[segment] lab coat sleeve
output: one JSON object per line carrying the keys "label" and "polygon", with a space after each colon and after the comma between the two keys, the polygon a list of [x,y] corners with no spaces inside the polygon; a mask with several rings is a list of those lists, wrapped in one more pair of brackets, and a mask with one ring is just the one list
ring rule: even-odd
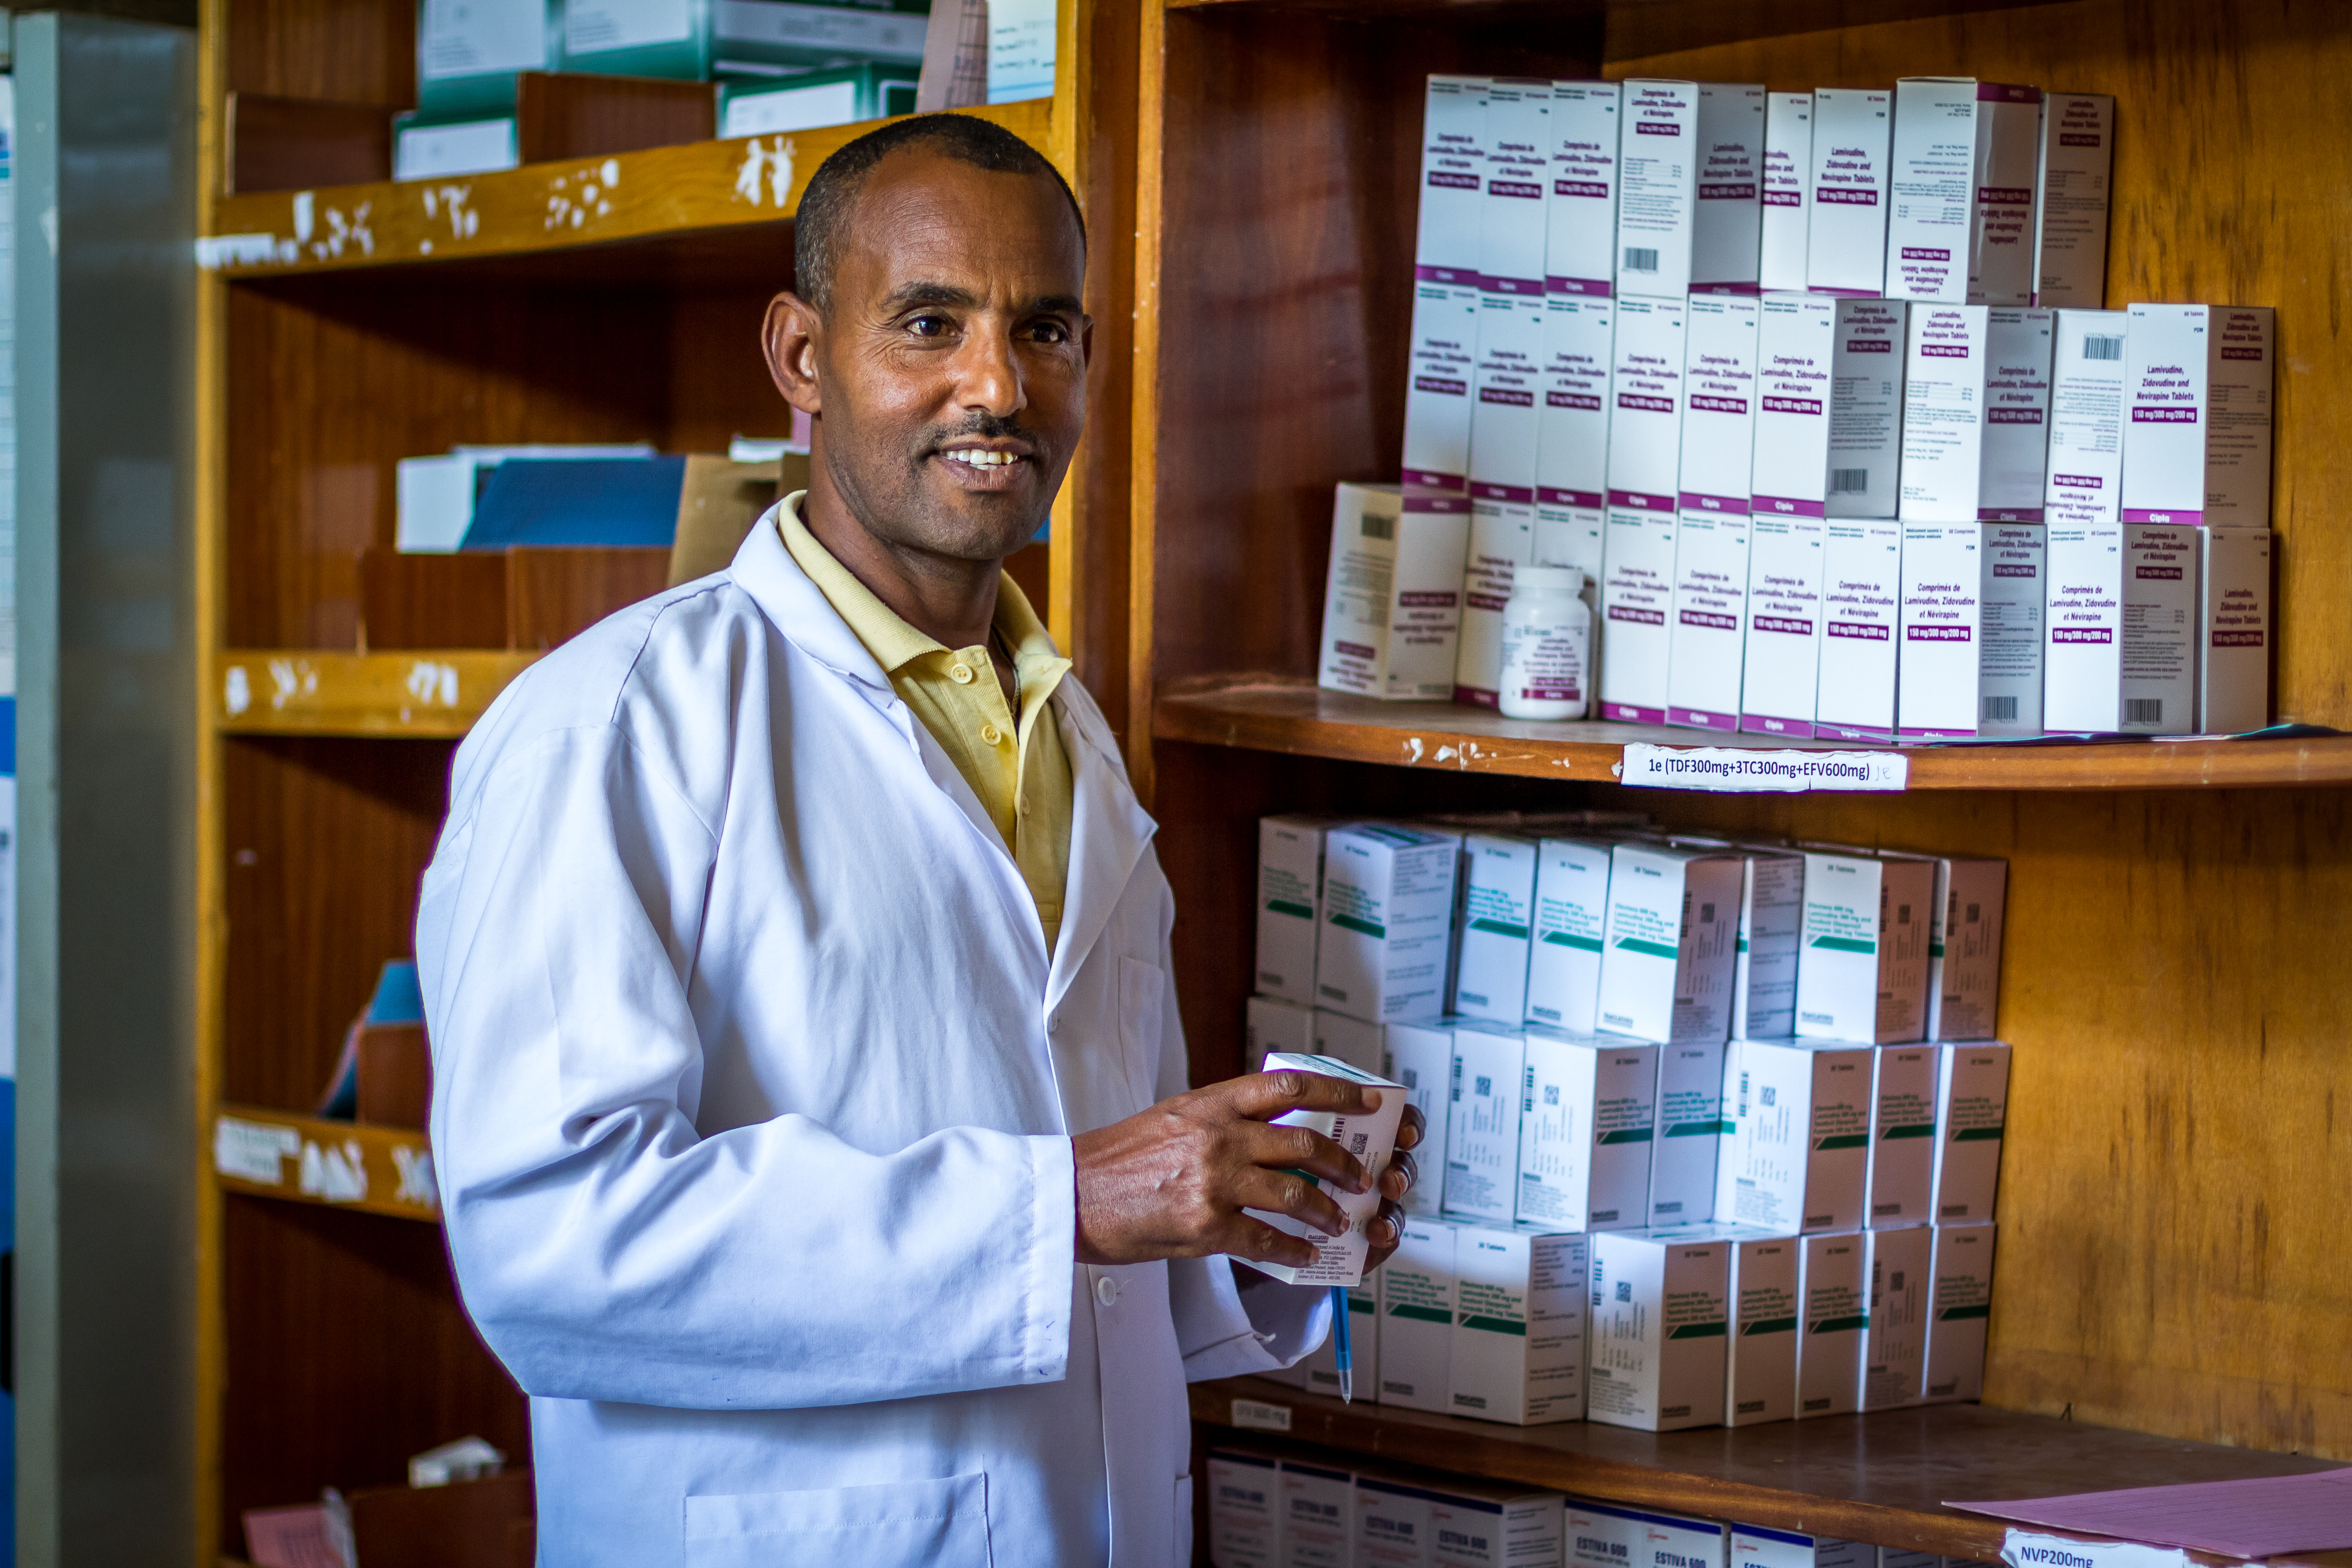
{"label": "lab coat sleeve", "polygon": [[581,727],[512,748],[461,804],[422,889],[417,948],[436,1061],[433,1141],[449,1245],[465,1303],[488,1342],[530,1394],[703,1409],[820,1406],[1057,1381],[1066,1367],[1075,1241],[1074,1173],[1068,1140],[968,1128],[945,1130],[891,1152],[864,1152],[799,1114],[702,1136],[692,1122],[704,1064],[687,991],[716,846],[711,825],[611,727]]}
{"label": "lab coat sleeve", "polygon": [[[1169,1266],[1170,1298],[1188,1382],[1271,1371],[1290,1365],[1320,1346],[1330,1327],[1328,1289],[1287,1285],[1221,1257],[1171,1260]],[[1157,1090],[1162,1100],[1184,1092],[1190,1086],[1190,1071],[1184,1034],[1172,980],[1172,952],[1168,939],[1173,924],[1173,893],[1163,894],[1161,964],[1172,981],[1162,991],[1164,1010]]]}

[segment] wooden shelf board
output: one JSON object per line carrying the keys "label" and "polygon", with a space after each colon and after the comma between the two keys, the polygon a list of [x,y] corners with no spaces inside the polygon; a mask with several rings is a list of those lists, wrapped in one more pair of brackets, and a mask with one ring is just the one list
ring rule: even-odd
{"label": "wooden shelf board", "polygon": [[[321,1119],[288,1111],[238,1105],[224,1105],[215,1122],[214,1170],[224,1190],[437,1224],[441,1216],[426,1132],[419,1131]],[[245,1172],[229,1152],[237,1149],[266,1164],[268,1143],[278,1142],[278,1181],[258,1180],[258,1163]],[[358,1196],[347,1177],[364,1174],[364,1184]],[[310,1180],[313,1167],[329,1179]]]}
{"label": "wooden shelf board", "polygon": [[1244,1378],[1192,1384],[1191,1415],[1200,1426],[1235,1429],[1234,1403],[1250,1400],[1288,1413],[1287,1438],[1383,1459],[1563,1491],[1610,1501],[1990,1563],[1999,1557],[2005,1528],[2000,1521],[1947,1509],[1945,1500],[2040,1497],[2116,1488],[2295,1474],[2337,1468],[2326,1461],[2162,1437],[1964,1404],[1752,1426],[1655,1434],[1585,1422],[1521,1428],[1316,1395],[1258,1378]]}
{"label": "wooden shelf board", "polygon": [[1247,676],[1172,684],[1153,703],[1152,733],[1160,739],[1404,766],[1613,784],[1626,745],[1728,746],[1758,750],[1898,750],[1906,759],[1911,790],[2125,790],[2352,784],[2352,735],[2303,739],[1972,744],[1871,748],[1833,742],[1798,742],[1598,721],[1562,724],[1508,720],[1489,711],[1445,703],[1392,703],[1318,689],[1303,682]]}
{"label": "wooden shelf board", "polygon": [[[219,197],[204,252],[225,277],[250,279],[565,251],[785,221],[793,216],[809,176],[829,153],[882,122],[869,121],[785,135],[713,141],[529,165],[493,174]],[[965,111],[1000,123],[1046,153],[1052,100],[1043,99]]]}
{"label": "wooden shelf board", "polygon": [[536,653],[501,650],[425,650],[362,655],[304,649],[230,649],[217,655],[211,686],[218,729],[229,734],[462,737],[507,684],[539,657]]}

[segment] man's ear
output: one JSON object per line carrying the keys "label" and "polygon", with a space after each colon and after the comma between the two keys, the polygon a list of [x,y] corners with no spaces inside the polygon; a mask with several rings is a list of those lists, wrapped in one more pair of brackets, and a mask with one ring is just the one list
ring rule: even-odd
{"label": "man's ear", "polygon": [[762,348],[774,384],[789,405],[813,416],[822,414],[820,383],[817,367],[817,347],[823,332],[823,320],[814,307],[796,294],[787,290],[773,297],[767,309],[761,332]]}

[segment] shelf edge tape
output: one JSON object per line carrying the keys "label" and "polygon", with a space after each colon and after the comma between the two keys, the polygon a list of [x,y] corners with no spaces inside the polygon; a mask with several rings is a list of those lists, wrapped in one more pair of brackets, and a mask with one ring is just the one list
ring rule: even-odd
{"label": "shelf edge tape", "polygon": [[1902,792],[1907,787],[1907,757],[1900,752],[1780,750],[1712,747],[1665,747],[1636,742],[1624,747],[1620,782],[1630,786],[1727,793]]}

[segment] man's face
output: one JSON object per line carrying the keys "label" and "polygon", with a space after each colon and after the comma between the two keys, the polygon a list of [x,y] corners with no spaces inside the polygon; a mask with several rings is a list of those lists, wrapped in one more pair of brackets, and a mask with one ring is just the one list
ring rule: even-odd
{"label": "man's face", "polygon": [[1080,308],[1085,257],[1076,226],[1055,184],[1045,176],[993,173],[915,147],[888,155],[869,173],[836,253],[830,310],[810,324],[805,357],[814,379],[796,387],[779,371],[789,398],[820,416],[815,452],[835,489],[862,525],[892,544],[966,560],[999,559],[1027,543],[1045,520],[1083,427],[1089,325]]}

